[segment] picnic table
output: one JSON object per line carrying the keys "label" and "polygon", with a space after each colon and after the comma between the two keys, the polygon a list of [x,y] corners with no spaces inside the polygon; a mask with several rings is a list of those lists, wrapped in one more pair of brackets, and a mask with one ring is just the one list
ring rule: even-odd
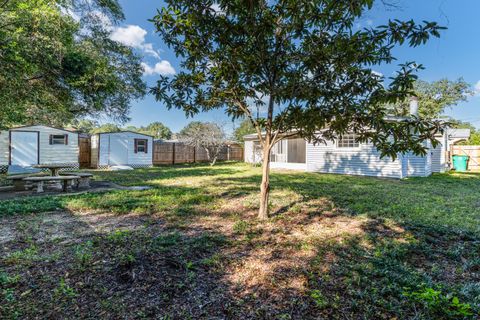
{"label": "picnic table", "polygon": [[46,169],[50,170],[51,174],[51,176],[59,176],[60,169],[73,168],[75,167],[73,165],[57,164],[42,164],[40,165],[36,165],[32,167],[40,169]]}

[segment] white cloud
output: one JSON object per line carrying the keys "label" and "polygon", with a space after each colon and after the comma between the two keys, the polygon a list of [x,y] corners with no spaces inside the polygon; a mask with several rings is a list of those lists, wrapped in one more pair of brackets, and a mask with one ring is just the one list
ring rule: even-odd
{"label": "white cloud", "polygon": [[163,60],[154,65],[153,67],[143,62],[141,64],[144,70],[144,75],[152,75],[156,74],[163,75],[174,75],[176,72],[172,65],[171,65],[169,61]]}
{"label": "white cloud", "polygon": [[384,77],[384,75],[380,72],[373,70],[372,69],[371,73],[376,76],[382,78],[380,77]]}
{"label": "white cloud", "polygon": [[475,84],[474,89],[475,95],[480,96],[480,80]]}
{"label": "white cloud", "polygon": [[153,43],[145,43],[145,37],[147,34],[146,30],[137,25],[128,25],[125,27],[118,27],[112,32],[111,37],[112,40],[117,41],[125,45],[138,49],[142,50],[144,53],[154,57],[160,59],[158,52],[153,48]]}

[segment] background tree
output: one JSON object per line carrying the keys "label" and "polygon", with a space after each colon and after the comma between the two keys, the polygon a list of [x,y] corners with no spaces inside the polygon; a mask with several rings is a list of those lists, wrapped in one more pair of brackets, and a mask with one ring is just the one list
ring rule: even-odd
{"label": "background tree", "polygon": [[456,144],[463,145],[480,145],[480,133],[475,126],[470,123],[452,119],[453,120],[449,120],[451,127],[461,129],[469,129],[471,134],[469,139],[467,141],[463,141]]}
{"label": "background tree", "polygon": [[103,113],[121,122],[127,119],[131,99],[141,98],[145,93],[145,84],[142,80],[142,70],[139,57],[134,54],[131,49],[110,39],[110,29],[113,24],[124,19],[121,8],[116,0],[34,0],[5,0],[0,2],[0,105],[0,127],[4,128],[16,124],[28,124],[37,123],[60,126],[70,122],[75,118]]}
{"label": "background tree", "polygon": [[163,123],[159,122],[154,122],[144,127],[139,128],[138,132],[153,136],[154,136],[155,139],[171,139],[172,135],[172,131],[166,126]]}
{"label": "background tree", "polygon": [[197,148],[201,148],[206,151],[208,160],[212,166],[215,164],[220,153],[227,143],[226,135],[222,127],[212,122],[199,122],[195,121],[190,123],[180,131],[177,138],[187,145]]}
{"label": "background tree", "polygon": [[117,132],[122,131],[122,127],[121,129],[118,125],[112,123],[108,123],[99,126],[90,131],[91,134],[102,133],[113,132]]}
{"label": "background tree", "polygon": [[[415,81],[414,86],[414,92],[419,100],[419,115],[420,117],[429,119],[438,118],[444,113],[445,109],[455,106],[460,102],[467,101],[469,96],[474,95],[471,86],[462,78],[455,81],[444,79],[432,82],[428,82],[420,80]],[[394,105],[394,110],[395,114],[403,116],[407,115],[409,111],[409,103],[408,99]]]}
{"label": "background tree", "polygon": [[[392,20],[385,25],[357,30],[356,23],[373,5],[374,0],[246,0],[242,1],[220,0],[165,0],[166,4],[153,19],[158,32],[166,43],[182,60],[182,71],[171,78],[161,77],[153,91],[158,101],[163,101],[168,108],[180,108],[189,116],[214,109],[222,109],[234,119],[247,117],[255,128],[262,147],[263,158],[259,218],[267,218],[270,186],[270,150],[279,140],[293,134],[299,135],[315,143],[321,143],[348,132],[355,132],[360,142],[371,141],[381,152],[382,156],[396,157],[399,152],[412,151],[420,155],[426,152],[423,142],[430,139],[435,146],[434,134],[442,128],[441,123],[413,118],[402,121],[390,121],[387,105],[402,101],[413,94],[413,83],[416,79],[415,71],[421,67],[412,62],[403,64],[387,85],[382,78],[372,71],[372,66],[393,63],[393,48],[404,43],[414,47],[426,43],[431,36],[438,37],[441,29],[436,23]],[[264,107],[266,111],[262,117],[256,117],[249,107],[253,100],[253,105]]]}
{"label": "background tree", "polygon": [[244,142],[244,136],[250,134],[254,133],[256,132],[255,128],[252,123],[249,119],[244,119],[234,131],[233,134],[235,141],[241,143],[243,146]]}
{"label": "background tree", "polygon": [[78,119],[74,121],[70,124],[70,125],[75,128],[80,132],[85,133],[91,133],[95,130],[100,126],[98,122],[94,120],[86,119]]}
{"label": "background tree", "polygon": [[127,126],[122,128],[122,130],[128,131],[139,132],[140,128],[137,127],[133,125],[129,125]]}

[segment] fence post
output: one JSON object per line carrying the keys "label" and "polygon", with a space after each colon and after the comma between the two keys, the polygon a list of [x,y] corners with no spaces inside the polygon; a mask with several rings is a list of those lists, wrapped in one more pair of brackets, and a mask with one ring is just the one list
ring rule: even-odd
{"label": "fence post", "polygon": [[228,144],[227,149],[227,161],[231,160],[230,159],[230,147]]}
{"label": "fence post", "polygon": [[172,145],[173,150],[172,148],[172,165],[176,164],[175,163],[175,153],[176,145],[174,142]]}
{"label": "fence post", "polygon": [[193,150],[193,163],[196,163],[196,148],[194,145]]}

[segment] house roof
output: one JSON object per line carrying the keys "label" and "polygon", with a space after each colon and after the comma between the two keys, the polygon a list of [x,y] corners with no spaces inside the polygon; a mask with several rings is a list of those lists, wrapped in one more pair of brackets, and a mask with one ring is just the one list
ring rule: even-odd
{"label": "house roof", "polygon": [[467,139],[469,138],[471,134],[471,130],[469,129],[459,129],[451,128],[447,130],[447,134],[448,138],[452,140],[455,139],[455,140],[462,139]]}
{"label": "house roof", "polygon": [[455,129],[451,128],[453,129],[448,129],[447,133],[449,138],[458,139],[462,138],[466,139],[470,138],[471,133],[470,129]]}

